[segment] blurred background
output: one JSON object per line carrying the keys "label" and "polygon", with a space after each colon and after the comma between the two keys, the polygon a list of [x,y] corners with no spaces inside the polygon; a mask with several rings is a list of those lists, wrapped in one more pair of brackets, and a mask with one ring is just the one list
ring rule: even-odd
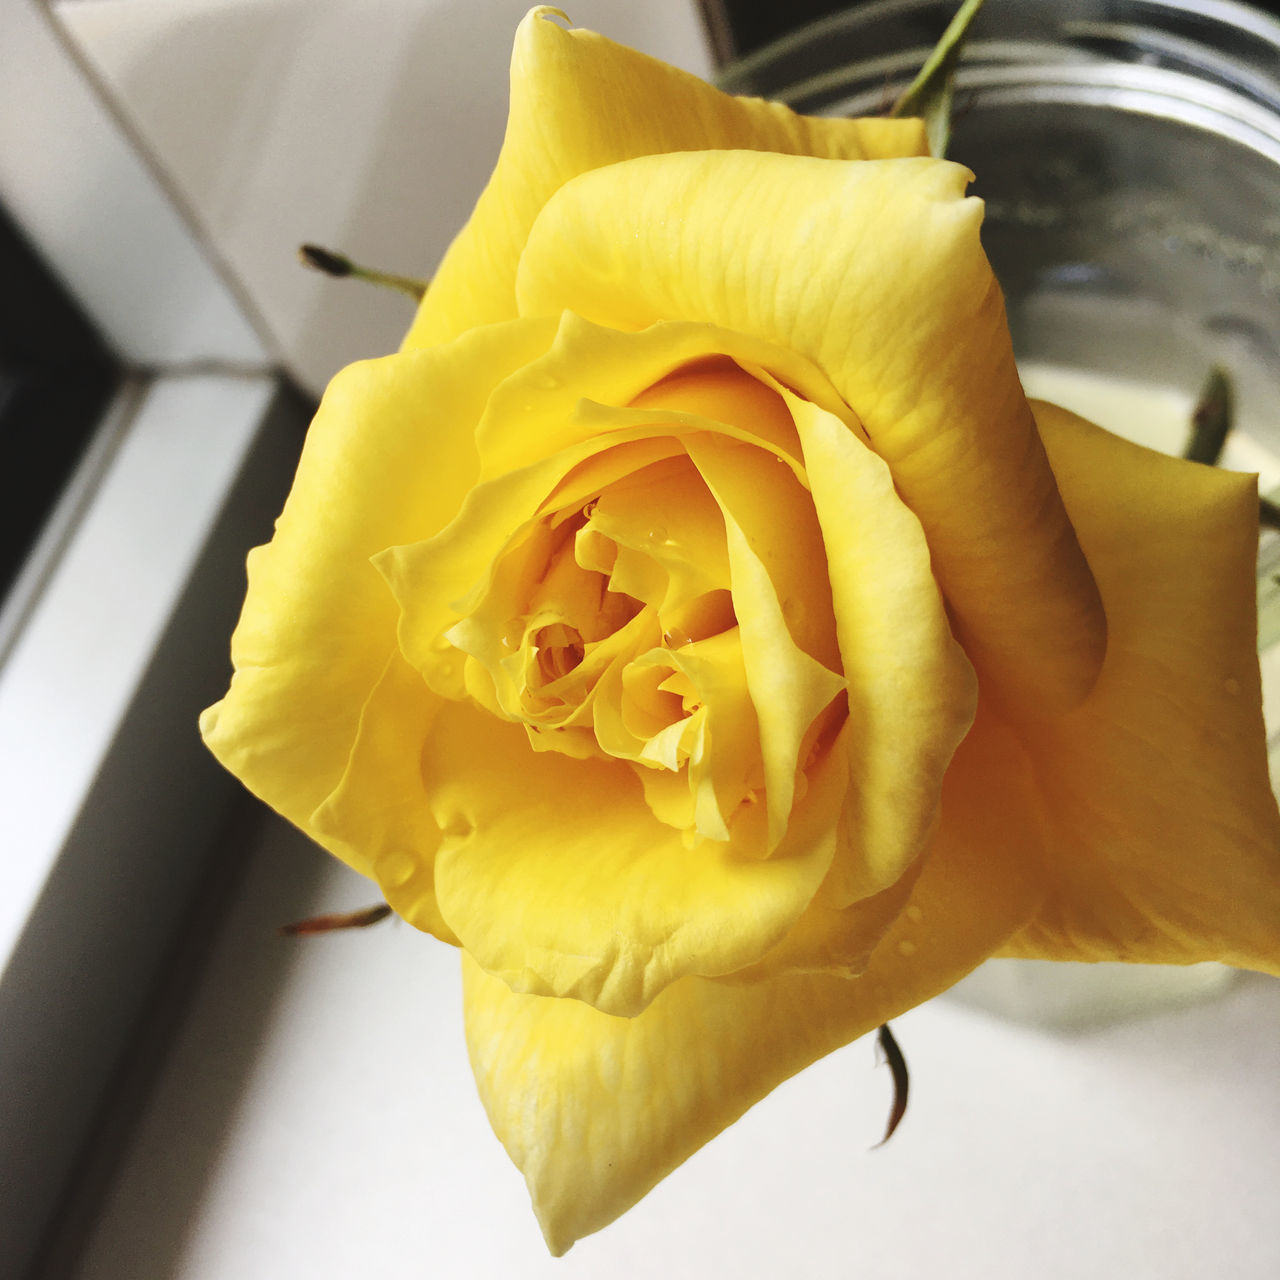
{"label": "blurred background", "polygon": [[[624,1221],[554,1263],[546,1257],[519,1179],[491,1134],[475,1097],[461,1039],[456,957],[403,926],[297,943],[275,935],[288,920],[367,905],[377,893],[258,808],[203,754],[194,716],[223,690],[247,547],[268,538],[316,397],[342,364],[395,349],[412,311],[404,297],[303,271],[295,248],[312,240],[389,271],[428,277],[488,176],[503,133],[509,45],[526,0],[0,0],[0,816],[0,1272],[22,1280],[330,1276],[825,1276],[854,1271],[878,1277],[1124,1274],[1138,1280],[1279,1275],[1280,1001],[1274,983],[1244,975],[1205,1004],[1054,1033],[935,1001],[897,1025],[915,1077],[911,1114],[890,1146],[872,1153],[889,1106],[889,1083],[869,1044],[852,1045],[787,1084],[669,1179]],[[576,23],[703,75],[840,5],[580,0],[568,7]],[[1263,11],[1216,3],[1181,6],[1193,27],[1201,9],[1249,26]],[[1280,85],[1280,63],[1250,70]]]}

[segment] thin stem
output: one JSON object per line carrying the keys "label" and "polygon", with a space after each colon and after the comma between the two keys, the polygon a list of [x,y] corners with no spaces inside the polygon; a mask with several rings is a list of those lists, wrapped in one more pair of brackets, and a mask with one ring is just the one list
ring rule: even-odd
{"label": "thin stem", "polygon": [[420,301],[427,288],[427,282],[414,278],[384,272],[362,266],[343,255],[313,244],[305,244],[299,247],[298,258],[304,265],[335,278],[355,278],[407,294],[416,301]]}

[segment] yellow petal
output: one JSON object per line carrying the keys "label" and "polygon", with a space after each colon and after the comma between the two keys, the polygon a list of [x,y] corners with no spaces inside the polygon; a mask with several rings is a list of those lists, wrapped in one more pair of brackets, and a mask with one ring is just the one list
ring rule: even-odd
{"label": "yellow petal", "polygon": [[688,440],[689,453],[721,505],[725,524],[735,612],[738,618],[747,685],[758,717],[767,807],[769,845],[776,845],[786,832],[799,770],[806,765],[801,748],[816,718],[845,689],[845,681],[793,639],[793,628],[824,656],[834,659],[835,630],[826,580],[827,570],[812,509],[791,472],[762,450],[738,446],[713,438]]}
{"label": "yellow petal", "polygon": [[[612,589],[629,594],[658,608],[665,618],[710,592],[727,589],[729,580],[723,520],[698,472],[683,456],[650,467],[605,489],[589,518],[587,529],[602,533],[618,549],[613,568]],[[635,575],[635,582],[619,577],[624,567]]]}
{"label": "yellow petal", "polygon": [[524,1174],[548,1245],[555,1254],[615,1219],[686,1158],[782,1081],[806,1065],[953,984],[994,949],[1033,911],[1039,889],[1025,874],[1028,847],[1036,838],[1027,813],[1002,807],[1003,788],[1025,767],[1011,737],[995,725],[967,739],[956,758],[944,798],[945,818],[908,907],[875,950],[866,973],[857,979],[797,974],[747,986],[687,978],[668,988],[638,1018],[612,1018],[578,1002],[519,995],[463,957],[467,1040],[480,1094],[496,1133]]}
{"label": "yellow petal", "polygon": [[[203,715],[200,728],[212,752],[255,793],[312,836],[311,816],[344,774],[362,708],[396,646],[397,605],[368,559],[388,545],[428,537],[452,519],[477,470],[472,430],[495,383],[545,350],[556,328],[552,322],[524,321],[475,332],[448,347],[351,365],[334,379],[310,428],[294,484],[271,543],[250,553],[248,595],[231,645],[235,674],[227,696]],[[364,870],[358,850],[346,844],[333,850]]]}
{"label": "yellow petal", "polygon": [[1012,942],[1009,954],[1060,959],[1184,963],[1210,959],[1280,973],[1280,824],[1268,780],[1255,645],[1256,479],[1169,459],[1116,438],[1051,405],[1039,405],[1036,414],[1069,510],[1101,587],[1111,629],[1106,662],[1095,692],[1075,714],[1027,731],[1046,812],[1050,896],[1036,921]]}
{"label": "yellow petal", "polygon": [[683,449],[682,438],[693,433],[712,433],[758,445],[797,471],[803,470],[793,423],[777,392],[738,367],[737,362],[767,367],[780,381],[826,402],[835,395],[806,360],[775,346],[705,325],[662,325],[642,334],[612,332],[566,313],[547,355],[505,378],[489,397],[477,434],[483,480],[467,497],[456,520],[432,540],[390,548],[375,559],[403,610],[399,634],[402,651],[436,688],[460,697],[456,672],[442,677],[439,637],[480,599],[507,544],[527,536],[527,521],[583,503],[629,474]]}
{"label": "yellow petal", "polygon": [[731,364],[768,366],[781,382],[816,396],[823,396],[822,380],[808,361],[786,349],[706,324],[660,324],[642,333],[621,332],[587,322],[570,312],[563,315],[556,339],[545,355],[509,378],[492,396],[476,433],[484,480],[498,478],[610,428],[591,412],[594,406],[647,408],[682,412],[742,426],[750,436],[783,452],[796,452],[794,430],[781,403],[772,392]]}
{"label": "yellow petal", "polygon": [[[862,973],[884,934],[907,907],[926,859],[917,856],[897,879],[885,889],[857,898],[850,896],[851,866],[857,868],[859,851],[854,842],[858,831],[859,799],[852,789],[847,795],[832,866],[822,887],[786,936],[755,963],[717,980],[735,984],[751,984],[785,975],[817,973],[851,978]],[[864,745],[847,720],[827,748],[831,755],[825,766],[856,774],[849,756],[862,752]]]}
{"label": "yellow petal", "polygon": [[689,849],[680,832],[659,822],[649,811],[633,768],[625,762],[571,759],[554,752],[532,753],[522,730],[465,705],[448,704],[440,711],[421,766],[435,821],[446,834],[436,861],[436,887],[443,916],[475,960],[515,989],[585,1001],[614,1014],[634,1015],[680,976],[729,972],[756,959],[777,942],[808,904],[830,863],[844,778],[836,771],[806,795],[809,817],[767,862],[739,858],[730,844],[704,840]]}
{"label": "yellow petal", "polygon": [[727,96],[691,75],[584,30],[566,30],[551,18],[557,11],[539,7],[526,16],[517,33],[512,57],[510,109],[506,135],[495,171],[470,220],[442,261],[405,343],[411,348],[446,341],[471,327],[515,316],[514,285],[517,260],[538,211],[558,188],[575,175],[634,156],[712,148],[730,148],[854,158],[926,154],[927,146],[920,121],[824,119],[798,116],[781,105]]}
{"label": "yellow petal", "polygon": [[[740,631],[736,628],[655,658],[687,677],[691,691],[702,703],[696,749],[686,764],[686,776],[678,779],[692,792],[694,825],[700,833],[718,841],[735,838],[728,825],[738,808],[765,779],[758,777],[761,755],[760,716],[750,689]],[[666,778],[653,778],[647,770],[641,775],[651,807]],[[746,850],[742,839],[735,841],[735,851]],[[758,856],[754,847],[745,856]]]}
{"label": "yellow petal", "polygon": [[829,905],[842,907],[881,891],[901,877],[923,848],[936,817],[941,782],[955,750],[973,721],[978,692],[970,665],[953,637],[933,573],[930,548],[919,522],[898,497],[889,468],[842,421],[788,393],[787,398],[801,437],[817,520],[822,530],[848,698],[851,733],[851,799],[846,811],[847,858],[840,859],[822,894]]}
{"label": "yellow petal", "polygon": [[363,869],[379,885],[387,902],[409,923],[450,943],[458,941],[441,917],[434,892],[434,855],[441,836],[429,809],[421,772],[422,751],[440,706],[440,699],[428,689],[417,672],[396,651],[363,708],[358,732],[341,783],[312,816],[312,828],[325,846],[357,850]]}
{"label": "yellow petal", "polygon": [[970,174],[959,166],[932,159],[844,162],[738,151],[643,157],[581,175],[552,196],[533,227],[519,269],[517,292],[522,314],[557,313],[565,307],[604,325],[637,331],[662,320],[704,321],[791,349],[818,366],[858,416],[928,538],[937,573],[964,644],[985,683],[1019,714],[1040,715],[1076,705],[1094,684],[1105,646],[1105,621],[1092,577],[1068,521],[1017,377],[1001,297],[979,243],[980,202],[962,198]]}

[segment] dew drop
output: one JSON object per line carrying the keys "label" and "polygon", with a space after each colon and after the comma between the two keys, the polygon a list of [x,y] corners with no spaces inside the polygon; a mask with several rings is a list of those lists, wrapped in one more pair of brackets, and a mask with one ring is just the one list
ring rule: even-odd
{"label": "dew drop", "polygon": [[524,619],[519,617],[512,617],[504,626],[501,641],[502,647],[509,652],[519,649],[523,641],[524,631]]}
{"label": "dew drop", "polygon": [[555,390],[561,386],[561,380],[549,372],[539,371],[532,375],[531,380],[535,386],[547,390]]}
{"label": "dew drop", "polygon": [[903,940],[898,943],[897,947],[899,954],[906,958],[913,956],[917,949],[917,944],[908,940]]}
{"label": "dew drop", "polygon": [[668,539],[667,529],[661,525],[655,525],[648,530],[647,535],[647,539],[650,543],[657,544],[665,543]]}
{"label": "dew drop", "polygon": [[792,598],[787,598],[782,601],[782,610],[784,618],[791,629],[797,629],[803,625],[807,616],[807,610],[804,603]]}
{"label": "dew drop", "polygon": [[474,829],[474,824],[467,816],[459,812],[449,816],[441,824],[442,833],[456,839],[464,839],[470,836]]}
{"label": "dew drop", "polygon": [[921,923],[923,919],[923,913],[920,907],[913,904],[908,906],[905,910],[904,914],[907,920],[912,923],[917,925]]}
{"label": "dew drop", "polygon": [[681,627],[674,626],[664,632],[663,637],[664,644],[671,649],[677,649],[692,643],[692,636]]}
{"label": "dew drop", "polygon": [[391,889],[400,888],[409,882],[413,877],[418,865],[417,860],[412,854],[403,849],[390,852],[377,863],[377,879],[385,887]]}

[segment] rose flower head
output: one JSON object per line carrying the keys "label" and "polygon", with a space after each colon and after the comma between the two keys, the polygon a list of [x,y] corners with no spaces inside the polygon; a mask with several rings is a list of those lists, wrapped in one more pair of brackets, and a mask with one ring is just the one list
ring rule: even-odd
{"label": "rose flower head", "polygon": [[778,105],[734,98],[538,8],[516,34],[508,133],[490,183],[438,270],[400,353],[344,369],[326,392],[272,543],[252,552],[230,691],[201,721],[208,745],[254,792],[376,885],[404,919],[461,950],[469,1054],[490,1121],[526,1179],[552,1251],[604,1226],[784,1078],[948,987],[991,955],[1181,963],[1210,959],[1280,970],[1280,826],[1268,781],[1255,644],[1256,480],[1156,455],[1023,394],[964,167],[928,156],[919,120],[803,118]]}

